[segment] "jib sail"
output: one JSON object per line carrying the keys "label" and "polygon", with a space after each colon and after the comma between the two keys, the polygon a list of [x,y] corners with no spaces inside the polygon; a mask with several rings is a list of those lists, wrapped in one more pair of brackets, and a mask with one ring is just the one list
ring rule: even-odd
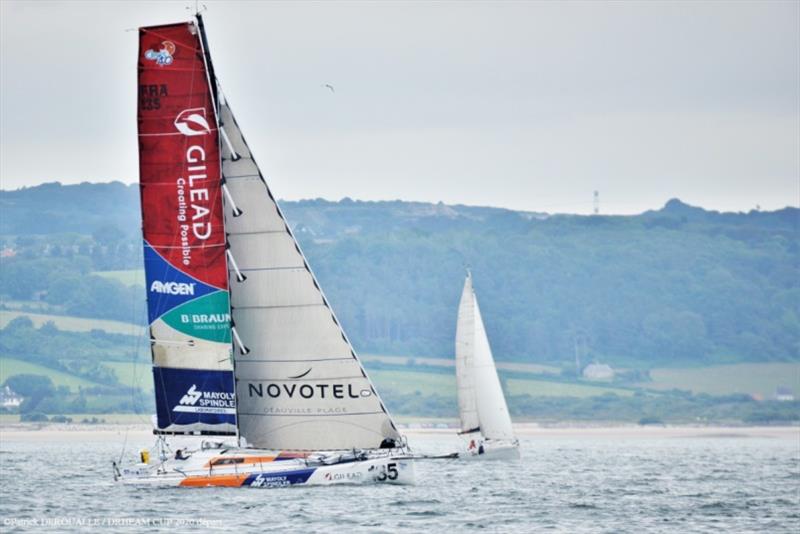
{"label": "jib sail", "polygon": [[141,199],[148,308],[157,414],[157,432],[236,433],[236,412],[231,353],[230,309],[222,199],[218,128],[214,97],[209,80],[209,66],[196,23],[187,23],[141,28],[138,62],[138,119]]}

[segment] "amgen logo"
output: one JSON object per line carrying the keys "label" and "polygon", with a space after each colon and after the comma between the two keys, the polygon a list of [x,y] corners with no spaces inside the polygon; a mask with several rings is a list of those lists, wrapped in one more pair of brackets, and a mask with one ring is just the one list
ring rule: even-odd
{"label": "amgen logo", "polygon": [[150,292],[173,295],[189,295],[193,296],[195,291],[195,283],[164,282],[156,280],[151,283]]}

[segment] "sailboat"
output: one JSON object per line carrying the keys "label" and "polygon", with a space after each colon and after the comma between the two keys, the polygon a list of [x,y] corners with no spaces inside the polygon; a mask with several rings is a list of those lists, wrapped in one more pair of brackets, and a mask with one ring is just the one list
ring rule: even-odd
{"label": "sailboat", "polygon": [[471,274],[468,270],[459,306],[455,344],[456,360],[456,373],[461,430],[459,434],[468,440],[467,450],[463,456],[467,458],[480,458],[513,459],[519,458],[519,443],[514,435],[510,417],[473,287]]}
{"label": "sailboat", "polygon": [[383,483],[409,484],[414,482],[413,457],[338,321],[253,157],[214,72],[202,17],[198,13],[192,21],[140,28],[138,64],[138,121],[141,200],[148,315],[156,407],[154,422],[155,447],[140,451],[140,462],[126,466],[113,464],[116,481],[142,485],[276,487],[300,484]]}

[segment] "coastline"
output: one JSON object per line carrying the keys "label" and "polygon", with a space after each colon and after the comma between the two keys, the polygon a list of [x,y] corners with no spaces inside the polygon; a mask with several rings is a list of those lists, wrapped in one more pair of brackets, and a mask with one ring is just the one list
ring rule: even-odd
{"label": "coastline", "polygon": [[[529,423],[515,423],[514,427],[517,437],[528,440],[571,439],[616,440],[656,439],[745,439],[760,438],[794,440],[800,444],[800,426],[671,425],[657,425],[617,424],[609,423],[594,425],[571,423],[551,424]],[[0,443],[7,441],[26,441],[41,442],[58,440],[71,442],[88,441],[97,442],[130,440],[135,441],[152,439],[153,434],[150,426],[145,424],[109,424],[14,423],[0,425]],[[434,437],[457,437],[457,428],[425,427],[413,423],[409,425],[401,425],[401,433],[418,438]]]}

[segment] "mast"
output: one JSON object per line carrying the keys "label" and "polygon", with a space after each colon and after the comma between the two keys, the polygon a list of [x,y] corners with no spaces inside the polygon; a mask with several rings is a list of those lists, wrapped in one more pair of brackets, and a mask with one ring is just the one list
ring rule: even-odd
{"label": "mast", "polygon": [[230,299],[227,275],[226,244],[223,211],[217,104],[209,73],[210,60],[202,45],[198,23],[184,23],[140,28],[138,112],[140,164],[140,184],[148,306],[157,414],[157,433],[183,433],[234,434],[236,430],[234,384],[231,357]]}

